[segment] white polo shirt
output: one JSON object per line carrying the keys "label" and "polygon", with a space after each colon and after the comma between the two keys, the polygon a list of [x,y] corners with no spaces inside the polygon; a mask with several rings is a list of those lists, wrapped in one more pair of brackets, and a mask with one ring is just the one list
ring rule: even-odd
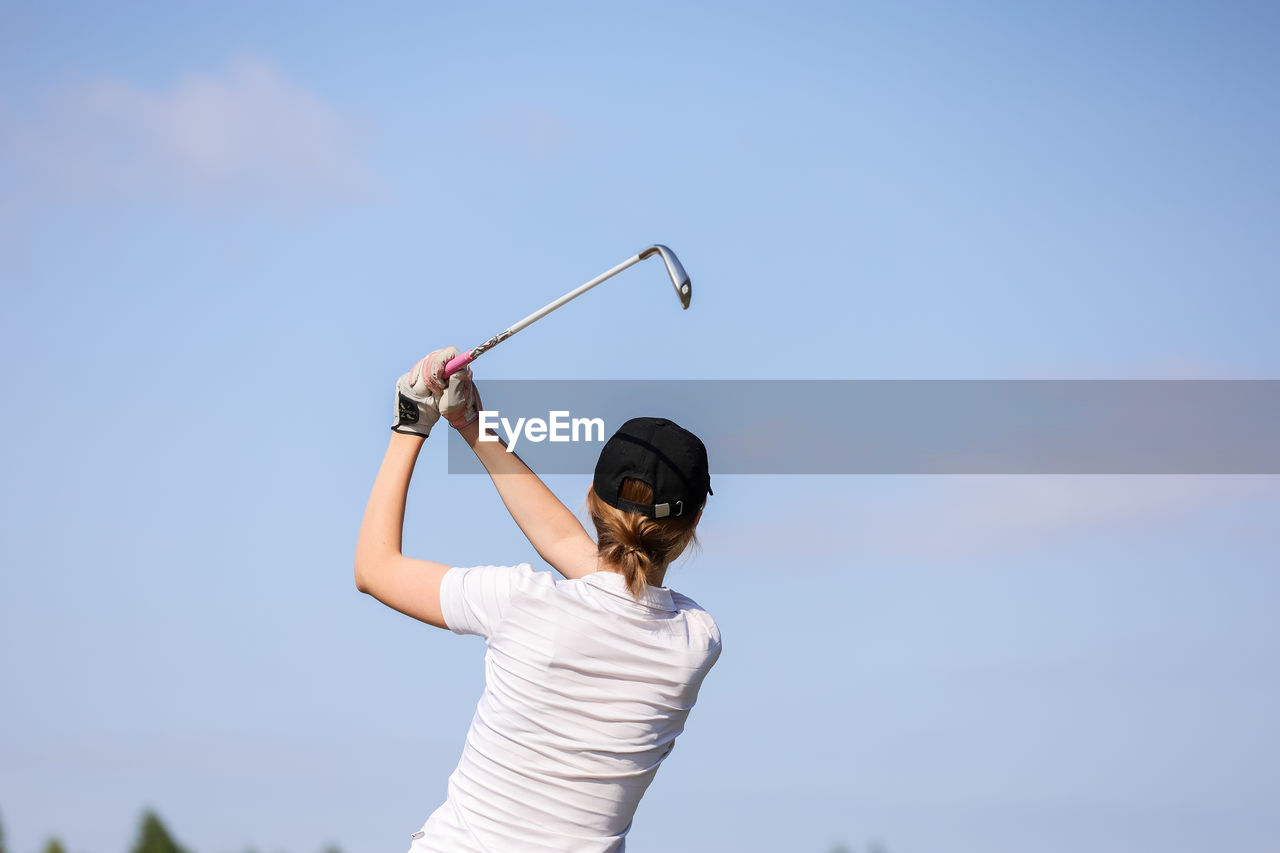
{"label": "white polo shirt", "polygon": [[441,601],[445,621],[454,632],[486,638],[486,685],[470,727],[459,764],[449,779],[447,801],[430,816],[412,843],[411,852],[444,851],[451,853],[546,853],[622,851],[635,808],[684,726],[703,680],[721,652],[721,638],[713,618],[690,599],[666,588],[649,587],[638,603],[627,590],[622,575],[600,571],[577,580],[565,580],[522,564],[449,569],[442,582]]}

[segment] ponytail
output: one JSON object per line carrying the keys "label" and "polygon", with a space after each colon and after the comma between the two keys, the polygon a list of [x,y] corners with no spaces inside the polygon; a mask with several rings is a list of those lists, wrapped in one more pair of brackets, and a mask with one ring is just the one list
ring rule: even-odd
{"label": "ponytail", "polygon": [[[696,543],[697,514],[657,519],[617,509],[607,504],[592,491],[588,496],[587,507],[597,532],[598,554],[600,559],[620,569],[629,590],[638,601],[647,585],[659,585],[666,567],[692,543]],[[619,495],[622,499],[645,504],[653,503],[653,490],[639,479],[623,480]]]}

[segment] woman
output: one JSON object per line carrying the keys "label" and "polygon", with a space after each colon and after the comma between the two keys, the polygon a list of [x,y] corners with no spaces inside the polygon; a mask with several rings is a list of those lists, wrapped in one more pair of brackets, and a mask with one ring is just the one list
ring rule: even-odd
{"label": "woman", "polygon": [[[705,447],[697,437],[665,419],[639,418],[627,422],[603,447],[586,500],[597,541],[526,465],[497,441],[479,441],[478,398],[468,368],[446,379],[442,370],[456,348],[433,352],[398,380],[394,431],[365,512],[355,558],[356,587],[398,611],[435,626],[486,638],[486,683],[445,801],[414,836],[410,853],[484,851],[621,851],[637,804],[682,730],[703,679],[720,654],[720,635],[712,617],[691,600],[662,586],[667,567],[692,541],[710,485]],[[420,446],[440,416],[458,431],[487,469],[507,509],[540,556],[566,579],[535,571],[528,565],[457,567],[402,556],[401,537],[406,493]]]}

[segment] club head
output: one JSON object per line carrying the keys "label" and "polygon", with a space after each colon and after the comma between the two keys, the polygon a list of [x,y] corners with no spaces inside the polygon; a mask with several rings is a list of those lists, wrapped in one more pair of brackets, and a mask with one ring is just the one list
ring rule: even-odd
{"label": "club head", "polygon": [[689,307],[691,299],[691,281],[674,252],[664,245],[656,244],[640,253],[642,260],[654,254],[659,254],[662,259],[684,310]]}

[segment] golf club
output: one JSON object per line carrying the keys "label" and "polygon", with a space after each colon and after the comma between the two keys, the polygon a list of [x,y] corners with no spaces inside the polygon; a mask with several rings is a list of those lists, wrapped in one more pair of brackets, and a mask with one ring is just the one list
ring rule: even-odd
{"label": "golf club", "polygon": [[446,363],[445,376],[451,375],[503,341],[590,289],[637,263],[655,254],[661,256],[683,308],[688,309],[691,298],[691,284],[690,279],[674,252],[664,245],[655,244],[562,296],[470,350],[460,354]]}

